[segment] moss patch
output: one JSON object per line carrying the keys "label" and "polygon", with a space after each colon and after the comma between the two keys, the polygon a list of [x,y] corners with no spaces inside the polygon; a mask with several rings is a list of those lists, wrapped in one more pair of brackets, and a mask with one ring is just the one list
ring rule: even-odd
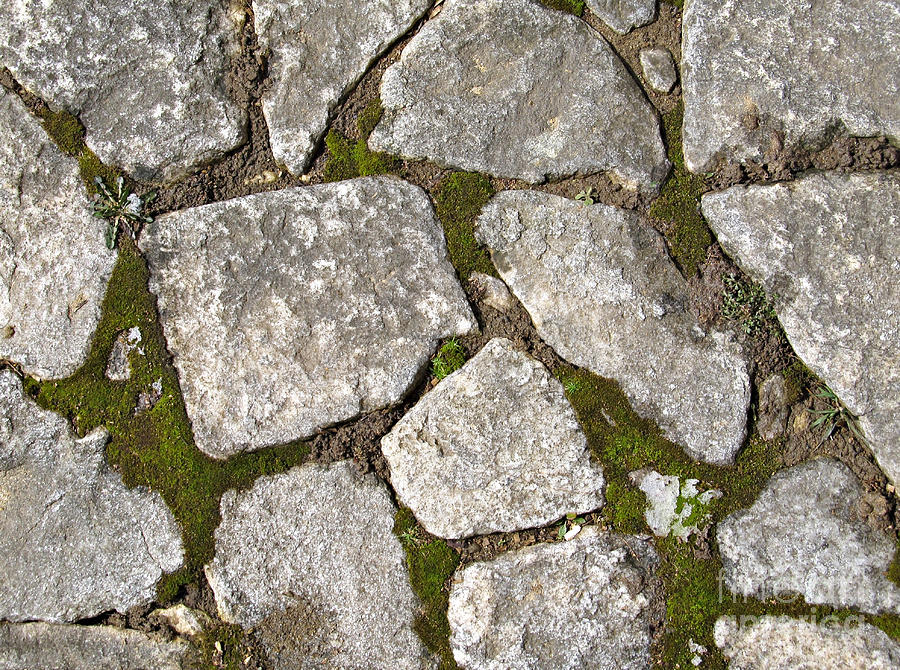
{"label": "moss patch", "polygon": [[338,181],[360,177],[398,172],[400,165],[399,161],[386,154],[373,152],[368,149],[367,140],[383,114],[383,109],[378,99],[371,101],[356,120],[360,138],[354,141],[334,130],[329,130],[325,140],[329,155],[323,170],[323,177],[326,182]]}
{"label": "moss patch", "polygon": [[455,371],[461,368],[465,363],[465,355],[463,350],[457,339],[451,338],[442,345],[437,353],[432,359],[432,372],[435,378],[439,380],[443,379]]}
{"label": "moss patch", "polygon": [[443,226],[447,241],[450,259],[461,279],[468,279],[471,274],[476,271],[497,277],[497,272],[490,259],[488,252],[476,239],[474,229],[476,220],[482,209],[494,194],[494,190],[489,180],[479,173],[453,172],[439,184],[435,194],[436,213]]}
{"label": "moss patch", "polygon": [[583,15],[585,5],[584,0],[540,0],[543,4],[551,8],[570,13],[579,17]]}

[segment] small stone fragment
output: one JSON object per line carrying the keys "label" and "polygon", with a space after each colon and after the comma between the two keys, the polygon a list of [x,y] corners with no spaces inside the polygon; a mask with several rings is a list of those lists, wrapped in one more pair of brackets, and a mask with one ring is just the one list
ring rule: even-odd
{"label": "small stone fragment", "polygon": [[586,0],[587,7],[607,25],[619,34],[626,34],[634,28],[646,25],[655,20],[657,11],[657,0]]}
{"label": "small stone fragment", "polygon": [[789,415],[789,408],[786,401],[786,391],[784,377],[778,373],[767,378],[760,387],[759,396],[759,410],[757,422],[757,427],[760,437],[765,440],[773,440],[785,432]]}
{"label": "small stone fragment", "polygon": [[[16,96],[0,88],[0,325],[4,333],[0,341],[0,356],[20,364],[25,372],[39,378],[61,378],[69,376],[86,360],[91,340],[100,318],[101,304],[117,253],[105,247],[105,222],[92,217],[76,161],[64,155],[54,144]],[[4,24],[3,14],[9,5],[0,2],[0,24]]]}
{"label": "small stone fragment", "polygon": [[179,640],[165,641],[155,639],[141,632],[108,626],[62,625],[36,622],[12,624],[0,623],[0,669],[5,670],[34,670],[38,668],[49,670],[181,670],[190,648],[186,642]]}
{"label": "small stone fragment", "polygon": [[729,662],[729,670],[796,670],[800,668],[814,668],[818,670],[846,670],[852,668],[864,668],[868,670],[893,670],[900,666],[900,647],[885,632],[853,615],[843,622],[828,616],[819,623],[789,618],[771,616],[738,618],[726,616],[718,619],[714,628],[714,640]]}
{"label": "small stone fragment", "polygon": [[587,442],[561,384],[540,363],[515,350],[509,340],[498,338],[491,340],[475,357],[429,392],[382,439],[381,448],[391,468],[391,482],[401,502],[410,508],[428,532],[448,539],[542,526],[571,512],[589,512],[603,505],[603,476],[601,468],[591,462]]}
{"label": "small stone fragment", "polygon": [[511,668],[573,669],[589,667],[599,670],[636,670],[650,667],[650,645],[655,617],[652,607],[656,586],[653,576],[658,560],[649,540],[603,533],[596,527],[587,527],[571,542],[541,544],[506,553],[491,561],[472,563],[458,572],[451,589],[448,615],[451,631],[450,641],[456,663],[468,670]]}
{"label": "small stone fragment", "polygon": [[131,369],[129,357],[133,351],[138,351],[139,355],[143,355],[143,349],[139,346],[142,339],[141,333],[138,327],[122,331],[117,335],[109,356],[105,373],[107,378],[113,381],[127,381],[131,376]]}
{"label": "small stone fragment", "polygon": [[701,493],[697,487],[699,479],[687,479],[683,484],[679,477],[664,475],[652,470],[640,470],[629,474],[630,481],[645,494],[650,505],[645,511],[645,520],[655,535],[661,537],[673,536],[681,540],[687,540],[692,533],[696,533],[709,522],[711,515],[708,508],[712,501],[722,497],[722,492],[715,489],[705,491]]}
{"label": "small stone fragment", "polygon": [[534,191],[506,191],[496,195],[480,213],[475,236],[488,247],[498,272],[531,316],[539,335],[567,361],[617,381],[637,412],[657,422],[668,438],[682,445],[691,457],[717,464],[730,464],[745,438],[750,385],[746,361],[738,346],[721,333],[703,333],[691,308],[686,282],[667,254],[663,239],[636,213],[599,204],[588,206],[568,199]]}
{"label": "small stone fragment", "polygon": [[482,291],[482,301],[488,306],[499,311],[507,311],[511,309],[515,306],[515,301],[505,284],[501,280],[479,272],[475,272],[470,275],[469,281]]}
{"label": "small stone fragment", "polygon": [[12,621],[42,620],[62,622],[88,618],[113,609],[123,612],[156,596],[155,586],[162,574],[174,571],[183,564],[183,552],[179,528],[159,494],[140,488],[126,489],[119,474],[109,469],[103,458],[108,435],[100,429],[77,441],[64,417],[42,409],[24,396],[20,380],[9,371],[0,372],[0,563],[3,567],[0,583],[0,619]]}
{"label": "small stone fragment", "polygon": [[691,658],[691,664],[695,667],[699,667],[703,662],[703,656],[709,652],[706,647],[698,644],[691,638],[688,642],[688,650],[695,655]]}
{"label": "small stone fragment", "polygon": [[386,488],[372,475],[358,476],[349,460],[329,465],[308,464],[278,475],[260,477],[248,492],[226,491],[221,502],[222,521],[216,532],[215,558],[205,571],[223,620],[254,629],[268,651],[273,668],[319,667],[348,668],[375,667],[420,670],[428,656],[412,628],[414,614],[419,605],[410,587],[404,552],[393,530],[395,511]]}
{"label": "small stone fragment", "polygon": [[639,56],[645,79],[654,90],[663,93],[670,93],[677,80],[677,75],[673,58],[670,52],[664,48],[641,49]]}
{"label": "small stone fragment", "polygon": [[423,190],[395,178],[377,177],[259,194],[164,215],[140,239],[150,270],[150,289],[157,295],[167,343],[174,359],[198,448],[217,459],[307,437],[326,426],[399,401],[409,389],[442,338],[467,334],[477,326],[449,260],[443,232]]}
{"label": "small stone fragment", "polygon": [[622,62],[602,36],[574,16],[550,9],[535,0],[447,0],[440,15],[426,24],[403,50],[400,61],[388,68],[381,82],[381,99],[386,111],[367,142],[373,150],[433,161],[444,165],[537,183],[552,178],[609,171],[632,188],[655,192],[669,171],[657,115]]}
{"label": "small stone fragment", "polygon": [[212,622],[207,614],[202,611],[189,608],[183,604],[179,604],[165,609],[157,609],[151,614],[151,618],[163,621],[174,629],[177,634],[191,637],[200,635]]}
{"label": "small stone fragment", "polygon": [[895,550],[894,542],[886,532],[876,531],[859,518],[858,507],[862,492],[858,480],[845,465],[830,459],[817,459],[782,471],[773,476],[750,508],[732,514],[717,526],[716,535],[723,561],[725,584],[737,595],[751,595],[761,600],[776,597],[788,603],[791,593],[800,593],[807,603],[856,608],[871,613],[900,613],[900,588],[885,577]]}

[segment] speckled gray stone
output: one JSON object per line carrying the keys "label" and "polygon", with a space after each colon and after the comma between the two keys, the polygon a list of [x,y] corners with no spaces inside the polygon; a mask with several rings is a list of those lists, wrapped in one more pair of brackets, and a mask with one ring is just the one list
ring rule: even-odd
{"label": "speckled gray stone", "polygon": [[774,144],[814,143],[826,139],[833,128],[842,127],[852,136],[889,136],[896,144],[900,139],[900,11],[894,0],[690,0],[685,6],[683,22],[682,69],[684,103],[683,152],[688,169],[696,173],[712,169],[719,156],[729,161],[758,160]]}
{"label": "speckled gray stone", "polygon": [[181,386],[198,448],[218,458],[306,437],[325,426],[399,401],[412,385],[443,337],[467,334],[477,326],[448,258],[444,236],[423,190],[395,178],[379,177],[264,193],[161,216],[140,238],[150,269],[150,289],[157,294],[165,336],[180,376]]}
{"label": "speckled gray stone", "polygon": [[664,48],[651,48],[640,50],[639,58],[646,81],[655,90],[662,93],[669,93],[677,81],[677,75],[673,58],[670,52]]}
{"label": "speckled gray stone", "polygon": [[381,99],[386,112],[368,140],[370,148],[414,158],[426,158],[443,165],[535,182],[555,177],[610,171],[628,185],[653,192],[670,170],[659,132],[659,120],[637,83],[605,40],[578,17],[550,9],[535,0],[447,0],[437,18],[428,22],[404,49],[400,61],[388,68],[381,82]]}
{"label": "speckled gray stone", "polygon": [[456,663],[468,670],[487,670],[539,668],[549,670],[573,670],[589,667],[596,670],[642,670],[649,667],[654,614],[652,608],[656,586],[652,577],[658,561],[651,542],[642,538],[604,534],[596,527],[587,527],[572,541],[549,544],[541,544],[506,553],[493,560],[469,564],[454,576],[448,611],[451,634],[450,642]]}
{"label": "speckled gray stone", "polygon": [[769,377],[761,384],[759,392],[759,407],[757,421],[757,431],[764,440],[772,440],[783,434],[787,427],[787,423],[790,411],[787,401],[787,394],[784,377],[778,373]]}
{"label": "speckled gray stone", "polygon": [[599,204],[590,206],[558,196],[532,191],[504,191],[493,198],[480,214],[475,234],[488,247],[498,272],[529,313],[540,336],[566,360],[617,381],[638,413],[657,422],[668,438],[682,445],[692,457],[716,464],[730,463],[744,440],[750,387],[746,361],[736,345],[721,333],[703,333],[691,311],[686,282],[667,255],[663,239],[635,213]]}
{"label": "speckled gray stone", "polygon": [[626,34],[636,27],[640,27],[649,24],[656,18],[657,0],[586,0],[586,5],[595,15],[616,32],[620,34]]}
{"label": "speckled gray stone", "polygon": [[600,466],[591,462],[586,440],[561,385],[542,364],[515,350],[509,340],[495,337],[478,354],[422,398],[380,442],[391,469],[391,482],[398,496],[430,533],[449,539],[536,527],[556,520],[571,512],[584,513],[602,506],[604,478]]}
{"label": "speckled gray stone", "polygon": [[469,278],[469,282],[481,292],[481,298],[485,305],[499,311],[509,311],[516,305],[515,300],[508,288],[501,279],[479,272],[473,272]]}
{"label": "speckled gray stone", "polygon": [[78,117],[86,129],[85,142],[103,162],[121,167],[141,179],[172,179],[227,153],[243,140],[247,115],[229,95],[230,57],[238,50],[237,37],[242,14],[229,0],[207,0],[151,2],[83,2],[79,0],[10,0],[0,4],[0,60],[25,88],[42,97],[54,109],[64,109]]}
{"label": "speckled gray stone", "polygon": [[40,378],[61,378],[71,375],[86,359],[92,337],[100,318],[101,304],[117,253],[107,249],[104,236],[106,223],[93,217],[76,161],[64,155],[53,143],[17,97],[0,88],[0,332],[0,357],[18,362],[27,373]]}
{"label": "speckled gray stone", "polygon": [[703,197],[702,210],[724,250],[772,296],[776,313],[793,348],[806,365],[829,385],[843,402],[859,419],[859,424],[885,474],[900,485],[900,260],[900,171],[850,174],[831,173],[811,174],[786,184],[739,186]]}
{"label": "speckled gray stone", "polygon": [[40,408],[24,396],[20,380],[8,371],[0,372],[0,566],[0,619],[15,621],[41,620],[64,622],[87,618],[115,609],[121,612],[155,598],[155,585],[164,572],[173,572],[183,564],[180,530],[159,494],[142,488],[126,489],[119,474],[108,468],[103,458],[108,435],[100,429],[78,440],[63,417]]}

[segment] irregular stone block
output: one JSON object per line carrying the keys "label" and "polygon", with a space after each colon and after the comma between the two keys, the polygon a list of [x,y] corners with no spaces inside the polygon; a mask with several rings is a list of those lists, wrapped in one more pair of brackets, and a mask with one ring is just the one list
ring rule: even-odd
{"label": "irregular stone block", "polygon": [[500,280],[495,277],[490,276],[480,272],[473,272],[470,277],[470,282],[474,285],[482,292],[484,304],[498,311],[507,311],[511,309],[515,306],[515,301],[505,284]]}
{"label": "irregular stone block", "polygon": [[673,58],[670,52],[664,48],[641,49],[639,56],[645,79],[654,90],[663,93],[669,93],[677,81],[677,75]]}
{"label": "irregular stone block", "polygon": [[760,387],[759,396],[759,413],[757,427],[760,436],[765,440],[772,440],[783,434],[786,430],[789,413],[789,409],[786,398],[785,378],[779,374],[775,374],[766,379]]}
{"label": "irregular stone block", "polygon": [[587,7],[607,25],[619,34],[626,34],[634,28],[650,24],[656,17],[656,0],[586,0]]}

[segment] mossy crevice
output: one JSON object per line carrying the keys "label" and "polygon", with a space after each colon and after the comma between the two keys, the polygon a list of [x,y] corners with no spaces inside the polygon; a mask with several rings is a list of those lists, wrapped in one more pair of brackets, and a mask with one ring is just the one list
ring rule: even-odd
{"label": "mossy crevice", "polygon": [[476,240],[475,233],[475,222],[482,209],[494,194],[494,189],[489,180],[481,174],[468,172],[453,172],[442,180],[436,190],[434,198],[436,213],[443,227],[447,241],[450,259],[460,278],[466,281],[473,272],[480,272],[495,277],[499,276],[491,261],[487,249]]}
{"label": "mossy crevice", "polygon": [[367,143],[369,137],[383,114],[383,108],[379,99],[375,99],[361,112],[357,119],[357,127],[360,139],[353,140],[332,129],[326,134],[325,143],[329,154],[323,169],[323,178],[326,183],[361,177],[392,173],[397,173],[401,165],[400,161],[389,155],[369,150]]}
{"label": "mossy crevice", "polygon": [[584,14],[585,4],[584,0],[540,0],[543,4],[551,8],[569,13],[579,17],[580,17]]}

